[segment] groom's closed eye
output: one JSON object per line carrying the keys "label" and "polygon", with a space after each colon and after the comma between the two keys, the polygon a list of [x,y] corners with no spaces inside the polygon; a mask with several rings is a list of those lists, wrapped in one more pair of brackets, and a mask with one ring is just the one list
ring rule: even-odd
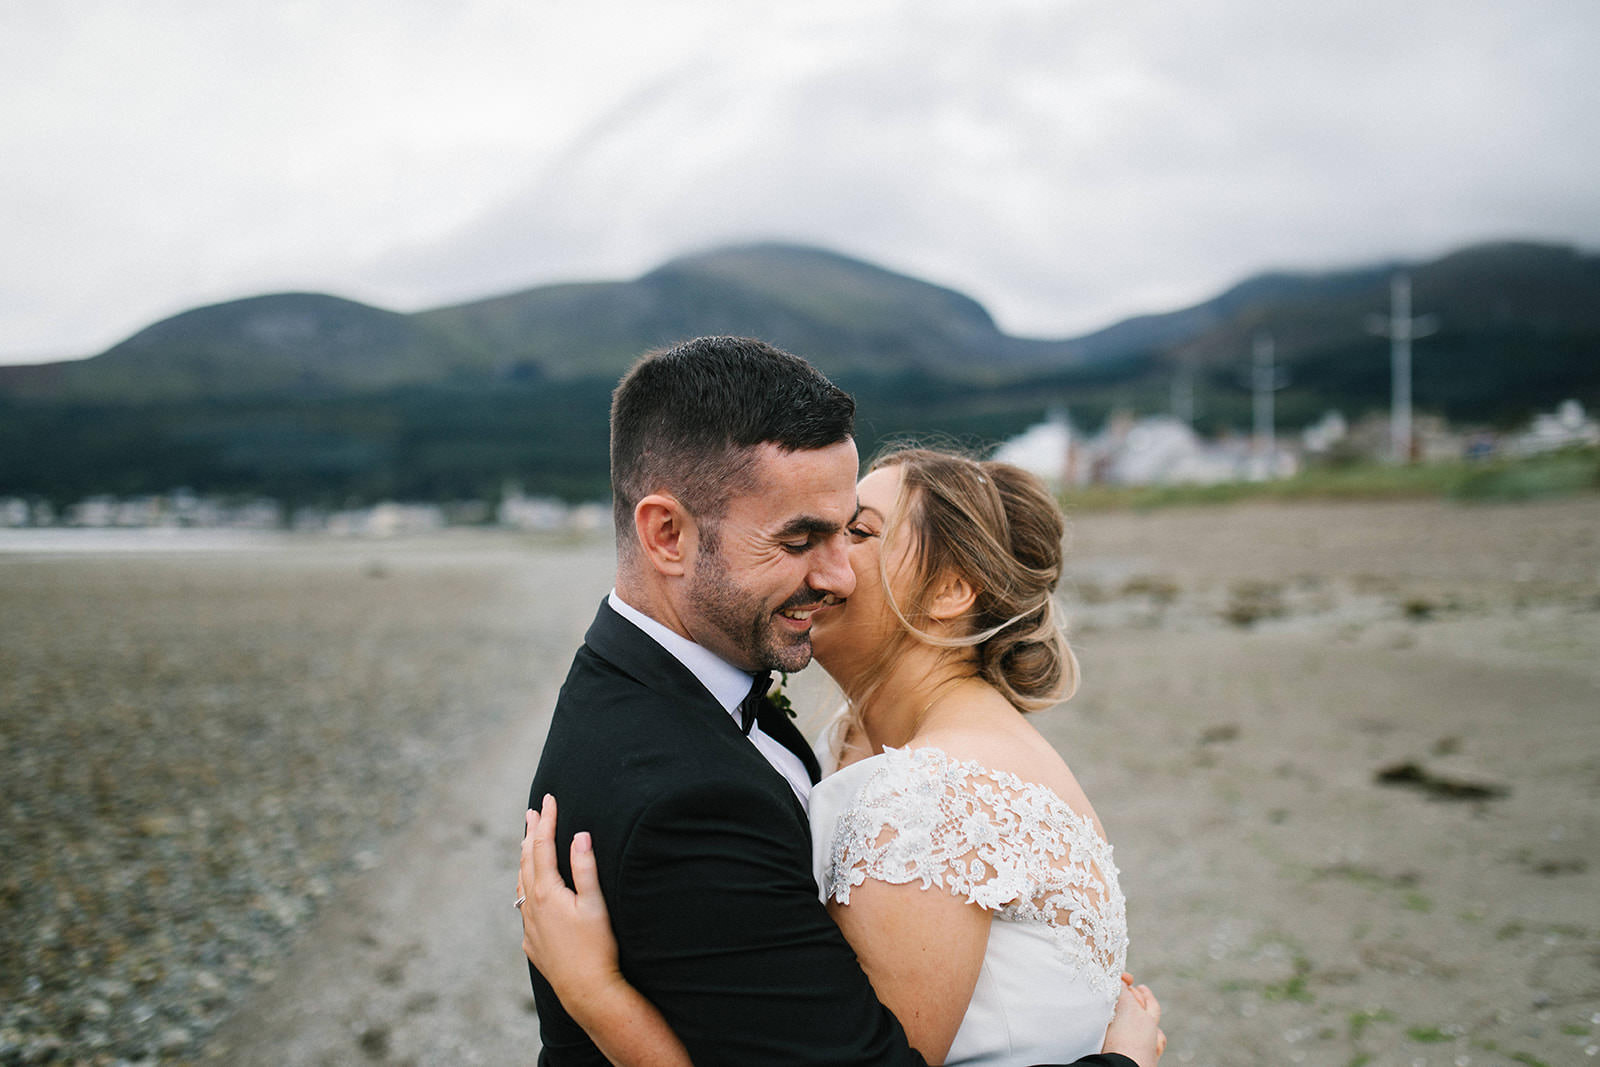
{"label": "groom's closed eye", "polygon": [[775,537],[786,551],[797,554],[802,553],[812,547],[819,541],[838,534],[842,526],[837,522],[810,516],[801,516],[791,520],[778,530]]}

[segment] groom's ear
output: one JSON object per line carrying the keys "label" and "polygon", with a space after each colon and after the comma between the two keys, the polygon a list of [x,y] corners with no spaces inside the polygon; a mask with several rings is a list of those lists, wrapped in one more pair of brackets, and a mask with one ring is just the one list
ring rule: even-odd
{"label": "groom's ear", "polygon": [[669,493],[655,493],[643,497],[635,507],[634,520],[636,535],[644,556],[659,574],[680,577],[687,572],[687,557],[696,534],[695,522],[680,502]]}

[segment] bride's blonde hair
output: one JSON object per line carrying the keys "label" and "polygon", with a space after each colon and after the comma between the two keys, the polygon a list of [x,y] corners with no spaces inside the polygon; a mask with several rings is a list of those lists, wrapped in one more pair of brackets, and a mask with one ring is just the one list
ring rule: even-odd
{"label": "bride's blonde hair", "polygon": [[[896,448],[877,457],[869,469],[898,468],[902,477],[898,498],[885,526],[879,574],[888,604],[902,627],[872,661],[852,702],[852,718],[882,682],[899,652],[910,642],[973,650],[975,672],[1023,713],[1046,708],[1070,697],[1077,687],[1078,665],[1061,626],[1054,594],[1062,573],[1065,523],[1055,500],[1037,477],[1013,465],[922,448]],[[961,574],[978,592],[963,633],[951,635],[929,633],[929,606],[940,575]],[[888,571],[891,544],[901,537],[910,537],[911,589],[902,603],[893,592]]]}

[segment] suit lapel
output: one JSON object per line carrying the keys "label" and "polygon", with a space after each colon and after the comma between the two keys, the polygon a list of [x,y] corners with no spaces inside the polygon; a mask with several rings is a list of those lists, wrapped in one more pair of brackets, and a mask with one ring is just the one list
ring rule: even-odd
{"label": "suit lapel", "polygon": [[691,671],[652,638],[612,609],[607,602],[603,601],[584,639],[586,645],[604,660],[669,701],[673,706],[717,716],[732,721]]}
{"label": "suit lapel", "polygon": [[[782,781],[783,779],[750,742],[741,735],[738,726],[692,672],[663,647],[603,601],[585,637],[585,644],[597,655],[681,709],[706,717],[718,737],[737,741],[737,749]],[[821,775],[815,755],[791,720],[767,700],[763,700],[757,714],[762,729],[792,752],[803,762],[814,784]],[[785,780],[783,790],[793,796]]]}
{"label": "suit lapel", "polygon": [[767,699],[762,699],[756,718],[762,731],[779,742],[802,761],[813,785],[820,780],[820,766],[813,750],[786,713]]}

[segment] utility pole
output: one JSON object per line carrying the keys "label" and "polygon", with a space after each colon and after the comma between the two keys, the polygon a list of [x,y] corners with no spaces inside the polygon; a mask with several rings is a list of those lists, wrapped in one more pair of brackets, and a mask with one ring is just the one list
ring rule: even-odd
{"label": "utility pole", "polygon": [[1274,392],[1288,385],[1286,375],[1274,366],[1275,348],[1272,335],[1264,331],[1256,335],[1253,346],[1253,362],[1251,378],[1254,420],[1254,458],[1252,474],[1254,480],[1269,480],[1273,475],[1276,450],[1275,429]]}
{"label": "utility pole", "polygon": [[1429,315],[1413,319],[1411,313],[1411,284],[1408,274],[1397,272],[1391,280],[1391,304],[1390,315],[1387,321],[1378,316],[1369,316],[1369,331],[1391,338],[1392,411],[1391,416],[1391,461],[1398,464],[1409,463],[1412,452],[1412,359],[1411,342],[1437,331],[1437,316]]}

